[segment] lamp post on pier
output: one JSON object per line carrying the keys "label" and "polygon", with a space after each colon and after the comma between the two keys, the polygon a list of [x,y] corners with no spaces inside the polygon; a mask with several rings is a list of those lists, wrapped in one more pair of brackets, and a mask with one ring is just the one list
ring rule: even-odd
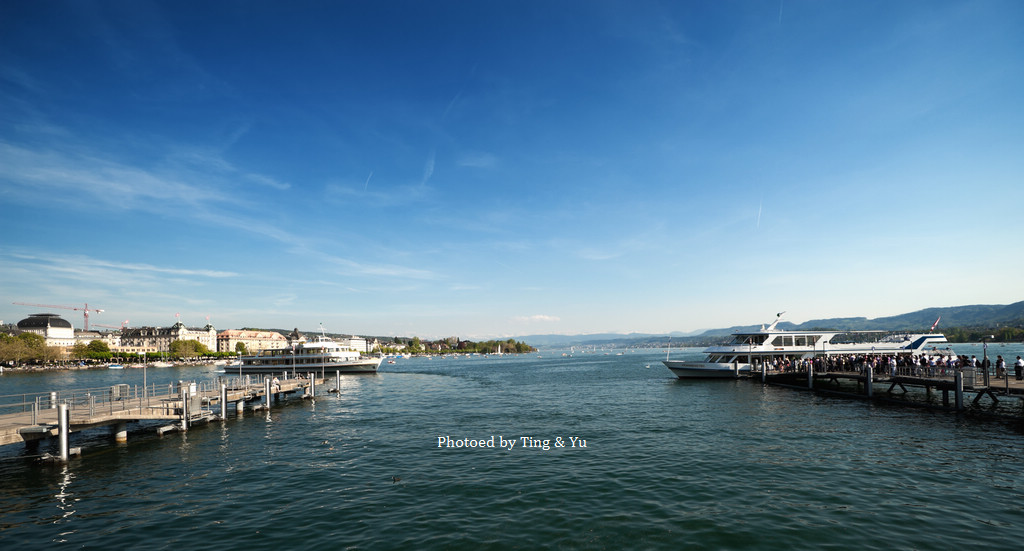
{"label": "lamp post on pier", "polygon": [[987,341],[994,338],[994,335],[989,335],[981,338],[983,346],[983,358],[982,365],[984,376],[984,384],[986,388],[989,386],[989,362],[987,358]]}

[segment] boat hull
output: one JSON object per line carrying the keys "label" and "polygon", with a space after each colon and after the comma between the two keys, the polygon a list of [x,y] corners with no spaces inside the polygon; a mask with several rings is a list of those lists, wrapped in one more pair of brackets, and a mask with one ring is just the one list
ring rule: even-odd
{"label": "boat hull", "polygon": [[303,374],[307,373],[324,374],[369,374],[376,373],[383,358],[376,358],[347,362],[332,362],[328,363],[291,365],[281,364],[259,365],[246,364],[241,366],[227,366],[224,371],[229,374],[234,370],[238,370],[243,374],[276,374],[289,373]]}
{"label": "boat hull", "polygon": [[696,378],[700,379],[715,378],[740,378],[750,376],[750,365],[742,363],[738,364],[701,362],[676,360],[665,360],[661,362],[679,378],[683,379]]}

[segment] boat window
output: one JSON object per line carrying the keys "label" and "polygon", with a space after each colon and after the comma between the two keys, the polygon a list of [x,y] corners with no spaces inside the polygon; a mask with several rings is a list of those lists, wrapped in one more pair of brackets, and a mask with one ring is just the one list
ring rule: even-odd
{"label": "boat window", "polygon": [[793,346],[793,337],[788,335],[784,336],[780,335],[775,338],[772,343],[773,346]]}

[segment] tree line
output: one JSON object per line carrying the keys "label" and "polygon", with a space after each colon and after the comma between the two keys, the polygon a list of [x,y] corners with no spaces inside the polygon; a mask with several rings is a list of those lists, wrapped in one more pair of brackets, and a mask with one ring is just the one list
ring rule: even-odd
{"label": "tree line", "polygon": [[0,362],[9,365],[36,364],[54,364],[64,362],[105,362],[115,359],[132,362],[157,360],[164,356],[168,359],[179,360],[200,357],[230,357],[237,353],[221,353],[212,351],[207,347],[195,340],[184,340],[171,343],[170,350],[167,354],[151,353],[144,354],[113,352],[103,340],[94,340],[88,343],[76,343],[67,354],[62,347],[46,346],[44,337],[35,333],[26,332],[15,336],[0,333]]}
{"label": "tree line", "polygon": [[951,327],[940,331],[951,343],[976,343],[987,337],[992,336],[992,339],[987,339],[991,342],[1024,342],[1024,328],[1016,327],[1005,327],[988,328],[970,327]]}
{"label": "tree line", "polygon": [[379,351],[384,354],[431,354],[470,353],[484,354],[503,353],[526,353],[535,352],[537,349],[525,343],[509,339],[503,341],[493,340],[478,342],[459,340],[454,338],[435,341],[422,341],[418,336],[404,342],[396,337],[394,341],[396,346],[383,345]]}

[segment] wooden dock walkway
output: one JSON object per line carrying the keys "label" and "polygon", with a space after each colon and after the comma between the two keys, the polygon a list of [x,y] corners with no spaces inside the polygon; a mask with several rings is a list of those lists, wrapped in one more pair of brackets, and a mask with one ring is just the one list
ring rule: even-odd
{"label": "wooden dock walkway", "polygon": [[[765,383],[793,388],[890,402],[894,402],[933,407],[933,393],[942,392],[941,408],[959,412],[967,410],[969,405],[977,407],[986,404],[993,410],[1006,398],[1015,399],[1020,406],[1024,406],[1024,381],[1016,380],[1012,370],[1007,377],[997,377],[992,371],[986,375],[981,368],[931,370],[925,368],[900,368],[895,373],[861,370],[809,372],[805,369],[785,372],[769,371],[751,373],[751,378],[758,379]],[[1003,412],[1018,417],[1024,413],[1019,408]],[[922,393],[926,399],[919,399]]]}
{"label": "wooden dock walkway", "polygon": [[[269,396],[298,393],[309,396],[315,394],[315,385],[323,384],[326,380],[315,378],[296,378],[275,380],[272,376],[267,377],[248,376],[240,378],[221,378],[215,382],[181,382],[170,385],[150,385],[144,388],[123,384],[95,389],[83,389],[0,397],[0,445],[23,443],[31,444],[45,438],[60,436],[60,411],[66,408],[69,433],[105,426],[112,426],[118,440],[127,440],[127,422],[166,420],[179,423],[174,428],[186,430],[190,424],[224,417],[228,404],[235,403],[236,409],[248,402],[261,402],[261,406],[269,404]],[[220,415],[214,409],[214,405],[219,406]]]}

